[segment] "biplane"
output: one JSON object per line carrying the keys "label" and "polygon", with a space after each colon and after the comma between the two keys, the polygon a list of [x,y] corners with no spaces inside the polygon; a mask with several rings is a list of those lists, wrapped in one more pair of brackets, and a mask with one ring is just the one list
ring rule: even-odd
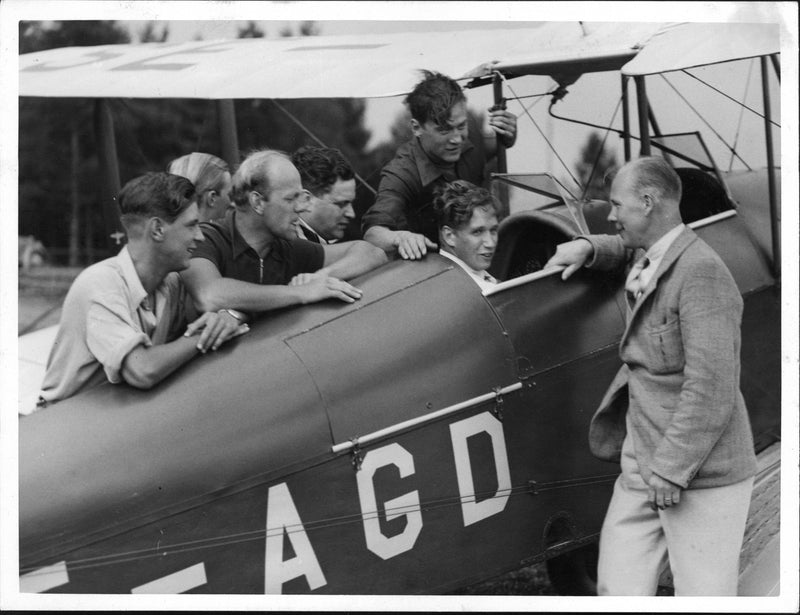
{"label": "biplane", "polygon": [[[593,458],[586,443],[589,420],[619,365],[617,346],[626,320],[621,280],[583,270],[564,283],[554,270],[541,270],[557,244],[583,232],[614,232],[606,220],[609,206],[553,172],[508,173],[502,152],[492,182],[507,208],[491,273],[503,282],[483,293],[461,269],[434,253],[419,262],[393,261],[355,281],[365,294],[355,305],[329,302],[272,313],[254,322],[250,334],[181,368],[152,391],[105,384],[19,419],[19,591],[96,594],[153,593],[443,594],[529,564],[546,561],[554,586],[565,594],[592,593],[592,554],[619,467]],[[406,93],[425,67],[459,78],[468,87],[492,87],[498,104],[509,97],[509,83],[529,75],[552,76],[551,108],[582,75],[603,72],[619,80],[624,156],[657,155],[670,159],[684,181],[683,217],[725,260],[744,297],[741,386],[747,403],[761,465],[753,510],[775,503],[780,456],[780,166],[773,151],[774,118],[770,94],[780,76],[778,24],[595,24],[551,22],[531,29],[196,42],[64,48],[19,56],[20,96],[95,97],[109,236],[119,231],[112,196],[119,187],[113,129],[105,99],[115,97],[192,97],[218,100],[225,158],[238,162],[232,98],[378,97]],[[726,171],[712,155],[698,130],[664,135],[657,124],[658,102],[648,97],[647,81],[663,74],[734,61],[751,61],[762,71],[763,95],[759,122],[763,123],[767,165]],[[762,514],[743,567],[764,551],[767,534]]]}

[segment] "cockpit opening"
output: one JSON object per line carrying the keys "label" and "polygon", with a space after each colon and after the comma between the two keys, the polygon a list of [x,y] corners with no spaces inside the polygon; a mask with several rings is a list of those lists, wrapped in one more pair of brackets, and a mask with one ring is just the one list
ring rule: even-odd
{"label": "cockpit opening", "polygon": [[507,280],[541,270],[545,264],[555,253],[557,245],[570,240],[578,234],[577,228],[568,221],[553,213],[540,211],[526,211],[505,219],[500,225],[497,249],[489,272],[500,280]]}
{"label": "cockpit opening", "polygon": [[675,169],[681,180],[682,186],[682,195],[680,205],[680,210],[683,223],[688,224],[734,208],[724,188],[714,176],[700,169],[691,167],[680,167]]}

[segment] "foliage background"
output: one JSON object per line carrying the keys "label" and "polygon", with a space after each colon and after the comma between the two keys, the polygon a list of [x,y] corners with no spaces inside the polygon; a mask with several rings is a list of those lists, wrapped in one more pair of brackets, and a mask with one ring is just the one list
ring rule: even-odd
{"label": "foliage background", "polygon": [[[51,264],[81,267],[110,256],[101,217],[98,150],[93,123],[94,105],[93,99],[19,97],[19,235],[32,235],[46,246]],[[267,147],[291,152],[304,145],[321,143],[340,149],[369,188],[359,182],[355,206],[357,218],[348,230],[346,239],[360,238],[360,217],[373,202],[382,167],[394,156],[397,148],[411,137],[408,112],[400,105],[386,140],[368,148],[371,132],[365,125],[366,101],[351,98],[282,100],[248,99],[234,101],[238,132],[240,155]],[[169,161],[188,152],[201,151],[222,156],[215,101],[187,99],[116,99],[108,100],[114,123],[121,184],[147,171],[166,169]],[[170,36],[168,26],[146,21],[132,41],[130,31],[115,21],[20,21],[20,54],[60,47],[142,42],[166,42]],[[314,36],[321,32],[316,22],[306,21],[282,28],[278,36]],[[587,177],[601,140],[590,141],[578,165],[581,178]],[[266,35],[256,22],[250,21],[237,28],[239,38],[258,38]],[[482,114],[469,111],[473,131],[485,121]],[[602,169],[593,176],[593,184],[602,179]],[[605,157],[603,163],[613,164],[613,156]]]}

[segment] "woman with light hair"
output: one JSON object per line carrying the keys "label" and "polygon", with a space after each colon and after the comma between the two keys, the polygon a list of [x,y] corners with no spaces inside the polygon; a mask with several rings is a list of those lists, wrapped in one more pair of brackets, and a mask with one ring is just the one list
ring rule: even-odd
{"label": "woman with light hair", "polygon": [[227,163],[218,157],[205,153],[194,152],[175,159],[168,166],[168,172],[188,179],[194,184],[197,196],[198,207],[201,221],[207,221],[223,217],[230,206],[229,194],[231,187],[231,176]]}

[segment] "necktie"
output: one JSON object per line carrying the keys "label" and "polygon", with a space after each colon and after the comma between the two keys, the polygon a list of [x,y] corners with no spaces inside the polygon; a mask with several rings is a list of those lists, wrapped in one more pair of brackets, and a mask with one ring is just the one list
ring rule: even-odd
{"label": "necktie", "polygon": [[486,271],[484,271],[483,274],[483,279],[488,282],[493,284],[497,284],[497,280],[490,274]]}
{"label": "necktie", "polygon": [[645,256],[638,260],[631,269],[625,283],[625,289],[627,292],[628,303],[632,308],[644,288],[644,284],[642,283],[641,276],[642,272],[648,267],[650,263],[649,259]]}

